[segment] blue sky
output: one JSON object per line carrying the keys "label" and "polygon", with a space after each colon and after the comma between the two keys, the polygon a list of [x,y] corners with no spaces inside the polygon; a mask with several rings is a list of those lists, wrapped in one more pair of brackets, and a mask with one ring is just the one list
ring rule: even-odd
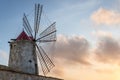
{"label": "blue sky", "polygon": [[[66,42],[68,41],[68,43],[73,44],[73,43],[77,44],[78,43],[74,41],[78,41],[80,39],[81,42],[81,36],[83,41],[84,38],[90,45],[90,47],[93,46],[89,49],[93,51],[100,46],[99,40],[101,43],[101,37],[103,41],[103,38],[111,39],[111,41],[105,41],[109,43],[102,43],[104,44],[106,49],[108,49],[110,48],[107,48],[107,44],[111,44],[111,42],[116,43],[118,43],[116,41],[120,40],[119,32],[120,30],[120,9],[119,4],[120,6],[120,0],[10,0],[0,0],[0,45],[0,52],[5,58],[1,58],[0,61],[1,64],[7,64],[7,62],[9,51],[9,46],[8,41],[12,38],[16,38],[17,36],[22,30],[23,29],[22,22],[23,13],[25,12],[28,16],[28,18],[30,22],[30,24],[33,24],[34,5],[35,3],[39,3],[43,5],[44,7],[44,12],[47,16],[51,22],[56,21],[57,32],[58,38],[58,44],[61,37],[62,38],[61,41]],[[93,80],[97,79],[98,80],[97,78],[90,78]],[[105,79],[109,79],[108,77]],[[5,55],[2,54],[3,52]],[[6,55],[7,57],[7,58],[5,57]],[[87,77],[86,80],[88,80]],[[120,79],[115,79],[118,80]]]}
{"label": "blue sky", "polygon": [[[86,37],[91,30],[91,24],[89,20],[89,17],[93,11],[94,11],[100,7],[109,8],[107,9],[112,9],[113,4],[111,3],[118,1],[116,0],[105,0],[107,1],[101,0],[90,0],[92,1],[84,0],[70,0],[72,1],[66,0],[51,0],[53,1],[45,0],[36,0],[32,1],[28,0],[20,0],[22,1],[14,0],[9,1],[7,0],[1,0],[0,3],[0,9],[1,13],[0,17],[1,31],[0,31],[2,35],[0,36],[1,38],[1,44],[5,46],[1,46],[2,49],[4,49],[8,48],[7,41],[12,38],[16,36],[14,35],[17,34],[23,26],[22,25],[22,18],[24,11],[27,14],[31,12],[31,11],[33,12],[35,2],[36,3],[40,3],[44,5],[44,11],[45,11],[47,16],[49,17],[51,21],[55,21],[57,22],[57,26],[58,32],[59,33],[67,35],[77,34],[80,35],[84,35],[85,33]],[[85,22],[89,23],[88,24],[84,23],[82,25],[82,21]]]}

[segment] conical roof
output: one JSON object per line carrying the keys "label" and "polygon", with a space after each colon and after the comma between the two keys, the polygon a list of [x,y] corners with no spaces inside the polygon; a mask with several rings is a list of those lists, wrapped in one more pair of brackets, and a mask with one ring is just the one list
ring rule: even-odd
{"label": "conical roof", "polygon": [[25,31],[23,30],[20,34],[16,39],[17,40],[32,40],[33,38],[27,35]]}

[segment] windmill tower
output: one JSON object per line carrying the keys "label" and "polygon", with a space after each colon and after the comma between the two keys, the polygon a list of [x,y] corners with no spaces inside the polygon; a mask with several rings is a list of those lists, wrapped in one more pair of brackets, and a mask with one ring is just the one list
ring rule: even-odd
{"label": "windmill tower", "polygon": [[54,22],[49,26],[44,31],[39,34],[38,31],[39,33],[39,27],[41,18],[42,10],[43,6],[39,4],[35,4],[35,10],[34,25],[34,29],[33,31],[30,25],[26,15],[24,13],[23,18],[23,24],[25,31],[23,30],[19,36],[15,39],[11,39],[10,44],[10,52],[9,63],[9,67],[14,68],[12,69],[16,69],[23,72],[32,74],[36,74],[38,75],[39,73],[38,71],[39,69],[38,65],[40,62],[42,70],[44,75],[45,75],[55,66],[44,50],[41,46],[41,45],[39,44],[48,42],[52,42],[56,41],[56,33],[55,22]]}

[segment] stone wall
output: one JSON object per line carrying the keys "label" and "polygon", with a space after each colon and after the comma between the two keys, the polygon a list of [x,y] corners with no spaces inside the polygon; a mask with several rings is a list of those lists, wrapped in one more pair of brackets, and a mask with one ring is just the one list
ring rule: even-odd
{"label": "stone wall", "polygon": [[10,52],[9,63],[9,67],[11,67],[11,68],[19,70],[25,72],[33,74],[38,74],[37,58],[37,57],[35,53],[35,43],[33,41],[27,40],[20,40],[18,41],[14,41],[10,43]]}
{"label": "stone wall", "polygon": [[0,80],[63,80],[61,79],[50,77],[41,76],[39,75],[29,74],[22,72],[21,72],[14,70],[10,70],[12,69],[6,66],[1,66],[0,64]]}

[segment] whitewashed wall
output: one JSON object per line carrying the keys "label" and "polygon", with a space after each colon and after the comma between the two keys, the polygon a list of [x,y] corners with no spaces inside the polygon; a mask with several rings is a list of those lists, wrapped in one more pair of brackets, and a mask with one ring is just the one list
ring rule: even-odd
{"label": "whitewashed wall", "polygon": [[10,52],[9,63],[9,67],[16,69],[20,71],[33,74],[37,74],[38,72],[37,61],[35,51],[35,45],[32,41],[26,40],[22,40],[18,41],[12,42],[10,44]]}

